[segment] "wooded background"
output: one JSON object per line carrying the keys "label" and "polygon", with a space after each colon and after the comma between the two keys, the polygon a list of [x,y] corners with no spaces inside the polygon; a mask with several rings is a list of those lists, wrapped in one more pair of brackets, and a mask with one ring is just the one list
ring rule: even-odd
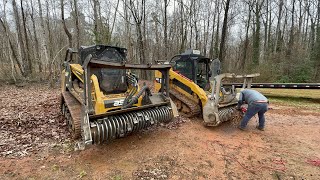
{"label": "wooded background", "polygon": [[319,0],[165,0],[159,1],[145,0],[6,0],[0,0],[0,79],[13,81],[20,80],[46,80],[53,81],[60,78],[59,76],[67,47],[78,48],[82,45],[105,44],[124,47],[128,49],[128,58],[131,63],[153,63],[157,60],[165,60],[190,48],[200,50],[203,55],[212,58],[219,58],[223,64],[223,72],[247,73],[260,72],[259,81],[270,82],[319,82],[320,72],[320,5]]}

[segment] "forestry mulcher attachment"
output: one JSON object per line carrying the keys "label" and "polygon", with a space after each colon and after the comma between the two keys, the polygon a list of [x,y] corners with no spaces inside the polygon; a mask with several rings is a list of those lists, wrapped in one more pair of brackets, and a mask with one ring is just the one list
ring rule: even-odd
{"label": "forestry mulcher attachment", "polygon": [[[243,79],[243,88],[250,88],[253,77],[259,76],[259,74],[241,75],[237,75],[229,73],[220,74],[220,61],[217,59],[212,61],[212,60],[201,55],[199,51],[189,50],[184,53],[173,57],[170,61],[160,63],[163,64],[171,64],[172,68],[169,72],[170,96],[174,102],[180,114],[189,117],[202,114],[205,126],[217,126],[222,122],[230,120],[234,118],[241,118],[235,108],[238,102],[236,88],[231,85],[224,85],[224,82],[228,82],[239,81],[239,79]],[[156,71],[155,76],[155,89],[160,91],[162,79],[160,72]]]}
{"label": "forestry mulcher attachment", "polygon": [[242,86],[242,89],[247,88],[251,88],[252,77],[260,76],[258,74],[242,75],[237,75],[229,73],[226,73],[215,76],[211,82],[212,88],[211,92],[206,92],[208,93],[207,98],[205,103],[201,103],[202,107],[203,107],[202,114],[205,126],[216,126],[223,122],[230,120],[238,119],[234,121],[239,123],[239,118],[241,119],[243,114],[239,113],[239,112],[236,108],[238,102],[239,94],[236,90],[234,86],[223,85],[224,81],[239,79],[244,79]]}
{"label": "forestry mulcher attachment", "polygon": [[[62,112],[65,117],[70,131],[75,139],[81,136],[85,145],[109,142],[116,138],[120,138],[150,126],[159,122],[167,122],[171,120],[177,112],[174,112],[174,105],[170,99],[168,91],[169,91],[169,74],[170,65],[162,64],[151,65],[137,64],[130,64],[126,63],[126,49],[117,47],[101,45],[96,45],[87,47],[81,47],[78,52],[68,48],[61,77],[62,96],[61,107]],[[130,73],[130,69],[151,70],[158,70],[164,80],[158,93],[151,93],[148,86],[139,87],[138,83],[138,79],[134,74]],[[78,59],[78,63],[72,63],[76,56]]]}

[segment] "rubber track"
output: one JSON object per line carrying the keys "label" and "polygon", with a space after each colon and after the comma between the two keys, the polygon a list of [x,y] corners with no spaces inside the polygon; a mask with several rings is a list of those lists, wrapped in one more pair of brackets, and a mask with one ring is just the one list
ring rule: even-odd
{"label": "rubber track", "polygon": [[201,109],[200,105],[195,102],[187,97],[176,90],[175,89],[171,89],[170,91],[170,95],[174,96],[175,98],[179,100],[186,105],[187,105],[187,107],[191,110],[190,112],[186,114],[187,113],[178,112],[181,113],[183,116],[188,117],[192,117],[197,115],[201,113]]}
{"label": "rubber track", "polygon": [[66,106],[68,109],[71,115],[73,122],[74,128],[75,128],[72,133],[74,139],[76,139],[80,137],[81,133],[81,108],[81,104],[73,97],[71,93],[66,91],[62,93]]}

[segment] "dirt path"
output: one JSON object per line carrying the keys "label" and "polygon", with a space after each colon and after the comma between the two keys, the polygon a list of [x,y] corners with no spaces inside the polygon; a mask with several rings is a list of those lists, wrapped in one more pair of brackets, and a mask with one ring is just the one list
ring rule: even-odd
{"label": "dirt path", "polygon": [[[262,132],[255,129],[256,119],[250,121],[247,131],[241,131],[226,123],[214,128],[207,128],[202,125],[201,119],[197,118],[191,119],[180,119],[183,123],[172,126],[159,126],[116,141],[106,145],[92,146],[83,151],[73,151],[73,142],[68,139],[64,124],[61,120],[57,110],[59,94],[57,89],[43,89],[33,86],[16,90],[13,86],[5,86],[1,96],[0,116],[1,122],[0,134],[3,138],[0,142],[1,153],[0,162],[0,179],[132,179],[320,179],[320,167],[312,164],[312,160],[320,160],[320,114],[306,109],[295,109],[286,106],[272,105],[273,109],[267,112],[267,124],[266,131]],[[32,101],[32,106],[25,108],[19,107],[27,96],[31,96],[25,102]],[[36,118],[30,119],[31,115],[25,119],[15,114],[29,114],[25,112],[33,113]],[[16,94],[17,99],[9,100],[12,93]],[[38,100],[37,92],[45,91]],[[23,122],[18,126],[14,123],[18,120]],[[29,129],[29,121],[33,124]],[[31,109],[37,109],[36,113]],[[7,105],[10,100],[11,106]],[[25,154],[18,153],[25,151]],[[35,114],[40,114],[38,118]]]}

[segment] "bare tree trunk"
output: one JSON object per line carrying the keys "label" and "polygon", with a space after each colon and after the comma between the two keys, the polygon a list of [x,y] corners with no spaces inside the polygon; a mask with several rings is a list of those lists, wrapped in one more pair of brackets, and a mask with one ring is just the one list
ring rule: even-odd
{"label": "bare tree trunk", "polygon": [[114,17],[111,29],[110,34],[111,38],[112,36],[112,35],[115,23],[118,9],[120,0],[117,0],[117,3],[114,15]]}
{"label": "bare tree trunk", "polygon": [[261,12],[261,8],[263,4],[263,0],[260,2],[262,0],[258,0],[255,5],[255,29],[253,37],[253,57],[252,61],[254,66],[259,64],[260,54],[260,31],[261,27],[260,20]]}
{"label": "bare tree trunk", "polygon": [[[195,46],[193,45],[197,49],[201,50],[199,45],[199,36],[198,27],[197,20],[198,22],[197,15],[197,11],[196,6],[197,6],[199,5],[195,3],[198,1],[195,0],[193,1],[194,3],[192,7],[193,7],[193,25],[195,33]],[[190,37],[190,38],[194,39],[191,37]]]}
{"label": "bare tree trunk", "polygon": [[[140,6],[139,5],[139,1],[136,2],[136,4],[133,0],[129,0],[129,8],[131,12],[134,19],[137,33],[137,37],[139,52],[139,62],[143,64],[147,63],[146,62],[144,45],[143,41],[142,22],[145,16],[145,10],[144,12],[145,4],[145,0],[142,0]],[[141,77],[142,79],[146,79],[147,77],[147,73],[146,71],[142,71],[141,73]]]}
{"label": "bare tree trunk", "polygon": [[180,49],[180,53],[184,51],[186,47],[185,45],[187,40],[187,30],[186,26],[184,26],[185,21],[184,16],[184,5],[182,0],[180,0],[179,5],[180,3],[180,16],[181,14],[180,21],[181,26],[180,28],[181,40]]}
{"label": "bare tree trunk", "polygon": [[287,25],[288,15],[288,11],[285,11],[284,21],[282,29],[282,33],[280,33],[280,45],[279,43],[280,47],[280,51],[281,50],[283,49],[282,45],[283,47],[284,41],[284,35],[286,34],[284,34],[286,31]]}
{"label": "bare tree trunk", "polygon": [[50,43],[47,43],[49,48],[49,58],[48,65],[49,73],[47,77],[48,80],[49,78],[52,84],[53,82],[54,77],[53,75],[53,71],[54,73],[53,68],[55,67],[52,67],[52,59],[54,52],[53,48],[54,46],[49,44],[52,42],[53,42],[52,31],[51,31],[49,14],[50,10],[49,12],[49,4],[48,0],[46,0],[46,18],[47,30],[46,30],[48,33],[48,41],[46,41]]}
{"label": "bare tree trunk", "polygon": [[210,21],[210,17],[208,14],[207,22],[205,19],[203,23],[204,23],[204,33],[203,37],[204,39],[203,48],[204,56],[207,56],[207,47],[209,39],[209,35]]}
{"label": "bare tree trunk", "polygon": [[269,23],[268,28],[268,42],[267,47],[268,45],[267,50],[267,59],[272,51],[272,47],[271,49],[272,45],[271,37],[272,21],[272,13],[271,9],[272,9],[271,5],[271,1],[269,1],[270,6],[269,9],[269,19],[268,17],[269,22],[268,25]]}
{"label": "bare tree trunk", "polygon": [[68,38],[69,46],[70,48],[73,47],[72,44],[72,36],[67,27],[65,22],[64,13],[64,0],[60,0],[61,8],[61,17],[63,25],[64,30]]}
{"label": "bare tree trunk", "polygon": [[40,53],[38,37],[37,33],[35,20],[34,13],[34,9],[33,0],[29,1],[31,2],[31,15],[30,13],[31,17],[33,30],[33,34],[35,41],[35,58],[37,59],[35,59],[38,65],[39,71],[41,74],[43,70],[42,67],[42,63],[40,59]]}
{"label": "bare tree trunk", "polygon": [[168,57],[168,53],[167,55],[168,49],[168,43],[167,32],[168,34],[167,27],[167,8],[169,4],[170,1],[166,0],[164,0],[164,41],[165,51],[164,55],[166,60]]}
{"label": "bare tree trunk", "polygon": [[161,45],[160,41],[158,27],[158,22],[159,20],[157,19],[157,15],[153,14],[155,15],[152,15],[153,20],[154,24],[155,34],[156,44],[155,51],[154,55],[155,53],[155,59],[159,60],[160,58],[160,46],[161,48],[160,43]]}
{"label": "bare tree trunk", "polygon": [[[43,49],[45,61],[45,64],[48,65],[49,63],[48,51],[48,47],[46,41],[47,36],[45,28],[43,16],[42,11],[42,7],[41,0],[38,0],[39,12],[40,21],[42,34],[41,41],[42,45],[41,45]],[[42,60],[42,55],[40,57]],[[44,69],[48,68],[46,67],[46,65]]]}
{"label": "bare tree trunk", "polygon": [[21,10],[22,17],[23,23],[23,27],[25,42],[25,46],[24,46],[26,49],[25,53],[26,63],[27,63],[25,67],[26,67],[26,72],[28,75],[32,73],[32,64],[31,60],[30,53],[31,52],[29,46],[29,40],[27,32],[26,22],[26,18],[25,13],[23,7],[24,6],[22,2],[24,1],[20,0]]}
{"label": "bare tree trunk", "polygon": [[214,57],[214,43],[215,29],[215,24],[216,14],[214,14],[214,17],[212,26],[211,39],[209,52],[209,56],[212,60]]}
{"label": "bare tree trunk", "polygon": [[11,51],[9,51],[9,57],[11,64],[11,74],[14,81],[16,83],[17,80],[16,79],[15,74],[14,76],[15,72],[15,66],[11,55]]}
{"label": "bare tree trunk", "polygon": [[294,19],[295,11],[295,0],[292,0],[292,9],[291,14],[292,12],[291,21],[291,25],[290,32],[289,43],[288,48],[286,54],[289,59],[291,58],[292,50],[294,43],[294,35],[295,17]]}
{"label": "bare tree trunk", "polygon": [[230,2],[230,0],[228,0],[226,1],[225,10],[224,19],[223,23],[221,39],[220,46],[219,58],[221,62],[224,62],[225,52],[226,36],[227,30],[228,14]]}
{"label": "bare tree trunk", "polygon": [[265,22],[263,19],[264,31],[264,37],[263,52],[263,60],[266,60],[267,54],[268,56],[267,50],[268,52],[268,33],[269,29],[268,22],[270,21],[269,18],[269,14],[268,12],[270,11],[269,6],[269,0],[266,0],[266,9],[265,20],[266,18]]}
{"label": "bare tree trunk", "polygon": [[274,48],[274,52],[276,52],[280,51],[280,45],[279,47],[281,35],[280,33],[281,33],[280,29],[282,16],[282,9],[284,4],[283,0],[280,0],[279,5],[278,15],[278,19],[276,29],[276,35]]}
{"label": "bare tree trunk", "polygon": [[302,10],[303,8],[302,1],[303,0],[298,0],[299,2],[299,14],[298,29],[298,43],[302,43],[301,37],[303,29],[302,31],[302,25],[304,18],[306,10],[306,9],[305,7],[303,12]]}
{"label": "bare tree trunk", "polygon": [[98,3],[97,1],[99,0],[93,0],[93,4],[94,18],[94,29],[95,43],[97,44],[101,43],[101,40],[99,34],[98,20],[99,22],[98,13]]}
{"label": "bare tree trunk", "polygon": [[76,32],[76,43],[77,45],[76,46],[78,50],[80,47],[80,39],[81,35],[80,34],[79,19],[78,5],[78,1],[77,0],[73,0],[75,9],[75,16]]}
{"label": "bare tree trunk", "polygon": [[314,49],[315,43],[315,39],[316,35],[315,37],[316,32],[315,28],[316,24],[315,25],[314,19],[311,18],[310,20],[311,22],[310,28],[310,32],[309,47],[312,52]]}
{"label": "bare tree trunk", "polygon": [[22,66],[23,71],[21,71],[23,76],[25,77],[29,75],[28,73],[31,73],[27,70],[26,70],[25,66],[27,63],[26,57],[27,59],[25,45],[23,39],[23,37],[20,24],[20,18],[19,16],[17,7],[16,2],[15,0],[12,0],[12,5],[14,13],[14,16],[16,28],[17,29],[18,41],[20,45],[20,50],[22,61],[23,62]]}
{"label": "bare tree trunk", "polygon": [[132,61],[133,59],[133,52],[131,36],[130,31],[131,33],[130,22],[130,18],[128,14],[128,10],[127,1],[129,0],[124,0],[124,7],[123,7],[125,23],[125,36],[127,40],[126,41],[126,46],[128,49],[128,57],[127,57],[129,61]]}
{"label": "bare tree trunk", "polygon": [[[220,55],[219,50],[220,34],[220,12],[218,13],[217,22],[216,30],[215,41],[215,47],[214,45],[215,56],[219,58],[219,53]],[[221,6],[222,5],[218,5],[220,9]]]}
{"label": "bare tree trunk", "polygon": [[[9,35],[7,26],[4,21],[0,18],[0,22],[5,32],[5,35],[10,46],[10,51],[11,49],[12,55],[13,57],[18,66],[19,70],[22,76],[24,73],[24,69],[22,64],[19,60],[15,51],[15,48],[11,40]],[[12,60],[11,58],[10,60]]]}
{"label": "bare tree trunk", "polygon": [[[215,44],[216,43],[214,38],[215,36],[215,26],[217,14],[221,13],[219,11],[219,0],[216,0],[215,2],[215,6],[213,20],[212,27],[211,40],[209,53],[209,57],[212,59],[214,58]],[[219,31],[218,28],[217,31]]]}
{"label": "bare tree trunk", "polygon": [[315,68],[315,73],[314,77],[319,81],[320,77],[320,61],[319,63],[320,55],[320,3],[318,0],[317,11],[316,28],[316,34],[315,47],[315,51],[313,56],[316,69]]}
{"label": "bare tree trunk", "polygon": [[[192,43],[194,38],[193,37],[193,27],[192,18],[191,18],[193,11],[192,13],[192,9],[194,1],[191,1],[191,3],[189,9],[188,20],[190,28],[189,45],[190,50],[192,47]],[[187,25],[186,26],[187,28]]]}
{"label": "bare tree trunk", "polygon": [[249,31],[251,19],[251,15],[252,9],[251,4],[249,4],[249,11],[248,18],[246,24],[246,32],[244,45],[243,54],[241,66],[241,69],[244,70],[246,66],[247,57],[247,53],[249,45]]}
{"label": "bare tree trunk", "polygon": [[305,17],[304,23],[303,34],[303,42],[307,44],[308,46],[309,44],[308,38],[309,28],[307,24],[309,24],[309,4],[307,4],[306,7],[306,13],[307,13]]}

